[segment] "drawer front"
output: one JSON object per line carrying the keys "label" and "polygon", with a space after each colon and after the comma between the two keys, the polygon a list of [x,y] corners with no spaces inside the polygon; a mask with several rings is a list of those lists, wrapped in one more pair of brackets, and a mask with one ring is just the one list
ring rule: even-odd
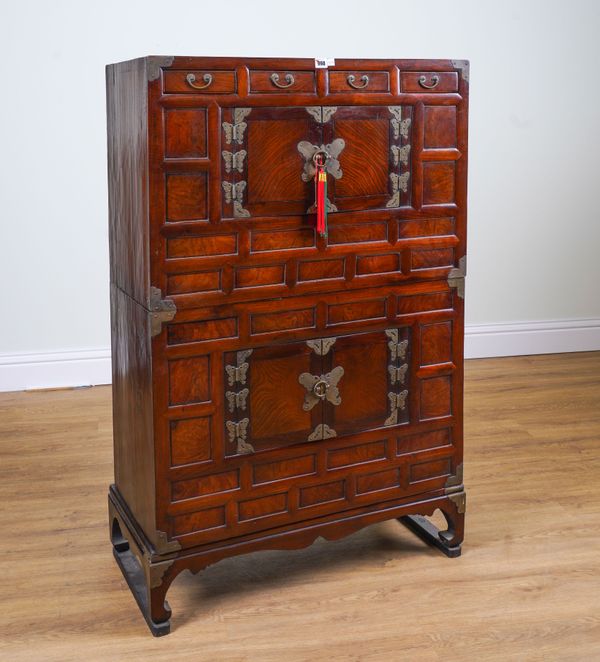
{"label": "drawer front", "polygon": [[311,71],[269,70],[252,70],[250,73],[250,93],[295,93],[312,94],[316,93],[316,80],[315,73]]}
{"label": "drawer front", "polygon": [[401,91],[407,93],[452,93],[458,91],[458,74],[455,72],[424,72],[401,72]]}
{"label": "drawer front", "polygon": [[176,480],[170,484],[166,521],[169,536],[177,539],[184,549],[207,542],[259,531],[374,504],[439,490],[456,481],[453,477],[459,474],[458,432],[448,425],[436,425],[416,431],[383,435],[372,434],[359,438],[334,439],[275,455],[251,458],[218,473],[193,475]]}
{"label": "drawer front", "polygon": [[386,71],[369,71],[358,70],[354,71],[331,71],[329,74],[329,93],[350,93],[356,91],[366,93],[390,93],[390,88],[389,73]]}
{"label": "drawer front", "polygon": [[171,93],[202,94],[232,94],[236,92],[236,77],[235,72],[231,71],[199,70],[175,70],[175,71],[164,71],[164,93]]}

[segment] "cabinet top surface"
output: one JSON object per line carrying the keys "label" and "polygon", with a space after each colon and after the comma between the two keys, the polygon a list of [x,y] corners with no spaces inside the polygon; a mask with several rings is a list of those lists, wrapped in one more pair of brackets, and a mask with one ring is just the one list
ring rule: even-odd
{"label": "cabinet top surface", "polygon": [[[400,58],[334,58],[334,64],[316,68],[316,58],[263,57],[221,56],[170,56],[148,55],[136,59],[139,60],[148,60],[166,67],[183,67],[206,65],[210,64],[259,66],[270,67],[274,65],[313,68],[342,69],[349,66],[377,66],[384,67],[395,65],[409,69],[430,68],[428,69],[445,68],[466,69],[469,65],[469,61],[465,59],[422,59]],[[125,62],[113,63],[116,64],[125,64]]]}

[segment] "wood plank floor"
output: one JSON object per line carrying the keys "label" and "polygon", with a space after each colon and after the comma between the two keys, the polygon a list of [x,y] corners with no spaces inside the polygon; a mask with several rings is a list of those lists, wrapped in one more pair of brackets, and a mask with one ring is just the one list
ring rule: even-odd
{"label": "wood plank floor", "polygon": [[2,508],[0,607],[0,660],[188,660],[218,662],[375,661],[600,660],[600,352],[471,361],[467,363],[465,480],[468,492],[466,544],[461,559],[448,559],[425,546],[396,522],[375,525],[336,543],[320,541],[308,549],[292,552],[264,552],[226,560],[196,576],[181,574],[168,594],[173,613],[171,635],[160,639],[152,638],[113,559],[107,535],[106,494],[112,471],[110,388],[0,394],[0,501]]}

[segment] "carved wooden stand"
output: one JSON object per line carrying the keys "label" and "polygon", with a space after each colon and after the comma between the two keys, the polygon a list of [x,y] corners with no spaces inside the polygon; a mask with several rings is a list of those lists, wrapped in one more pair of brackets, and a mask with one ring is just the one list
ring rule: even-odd
{"label": "carved wooden stand", "polygon": [[[367,508],[349,512],[340,517],[326,521],[321,518],[300,528],[285,528],[265,536],[247,536],[221,543],[207,545],[195,550],[159,556],[142,532],[134,524],[114,485],[108,496],[110,532],[114,556],[153,635],[162,636],[170,633],[171,610],[165,596],[171,584],[181,571],[188,569],[194,574],[214,563],[225,558],[261,550],[287,550],[307,547],[320,537],[330,541],[340,539],[368,525],[390,519],[397,519],[425,542],[439,549],[449,557],[459,557],[464,534],[465,491],[461,485],[461,491],[412,503],[392,502],[388,508],[371,511]],[[447,531],[439,531],[424,515],[431,516],[437,508],[442,512],[448,523]]]}

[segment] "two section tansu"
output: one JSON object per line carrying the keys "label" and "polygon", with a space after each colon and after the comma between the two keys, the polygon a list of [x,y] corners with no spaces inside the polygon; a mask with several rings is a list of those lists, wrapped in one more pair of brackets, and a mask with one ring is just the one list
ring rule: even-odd
{"label": "two section tansu", "polygon": [[[313,60],[147,58],[107,67],[108,101],[115,478],[110,494],[111,533],[116,557],[154,634],[166,633],[170,615],[163,599],[170,584],[183,568],[196,571],[225,556],[263,548],[304,546],[320,535],[333,539],[373,522],[395,517],[449,555],[458,555],[463,534],[465,495],[462,480],[462,359],[465,258],[468,65],[462,60],[343,60],[328,69],[315,69]],[[325,168],[327,229],[315,227],[315,168]],[[422,517],[440,508],[449,528],[440,532]]]}

